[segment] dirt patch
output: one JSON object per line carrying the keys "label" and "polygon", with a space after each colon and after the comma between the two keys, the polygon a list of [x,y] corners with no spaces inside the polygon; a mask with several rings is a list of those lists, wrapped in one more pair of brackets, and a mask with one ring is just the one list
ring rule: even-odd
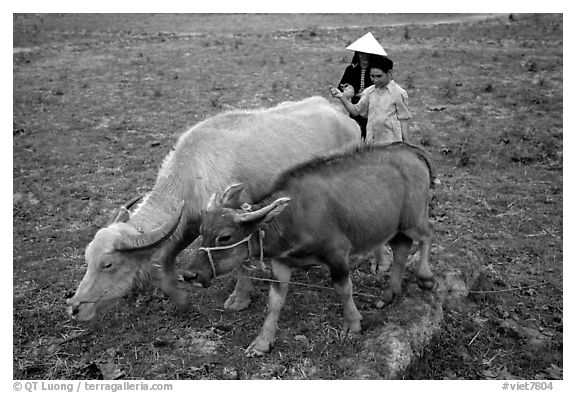
{"label": "dirt patch", "polygon": [[437,296],[427,296],[426,301],[412,291],[413,297],[402,300],[398,307],[392,310],[387,310],[388,321],[382,326],[378,328],[368,336],[363,337],[363,345],[360,351],[344,358],[340,362],[341,366],[352,370],[352,377],[356,379],[389,379],[398,378],[410,366],[429,343],[434,335],[440,331],[440,323],[443,317],[442,302]]}
{"label": "dirt patch", "polygon": [[[65,313],[65,298],[74,291],[85,271],[83,250],[114,207],[152,188],[160,164],[180,133],[202,119],[231,108],[256,108],[315,95],[329,96],[327,87],[337,81],[352,56],[342,48],[363,34],[369,25],[395,62],[395,80],[408,91],[413,114],[412,139],[431,153],[442,184],[435,189],[431,213],[436,235],[430,264],[438,277],[454,277],[446,288],[464,295],[444,303],[442,321],[430,316],[430,325],[441,328],[426,348],[410,348],[419,359],[396,377],[411,379],[563,379],[563,214],[563,15],[525,14],[458,23],[386,26],[382,15],[353,15],[353,22],[342,15],[290,15],[292,26],[285,29],[269,16],[235,16],[234,23],[214,23],[216,16],[52,15],[14,15],[14,47],[27,48],[13,53],[13,373],[15,379],[305,379],[382,378],[387,375],[382,355],[371,346],[394,342],[410,323],[403,319],[410,301],[431,295],[414,289],[414,279],[407,273],[402,300],[383,309],[374,307],[389,278],[371,275],[367,258],[353,258],[355,290],[375,297],[356,296],[357,307],[363,316],[363,336],[350,338],[340,337],[341,305],[333,291],[292,286],[279,323],[278,339],[269,357],[246,360],[244,352],[263,322],[268,283],[256,282],[252,305],[244,312],[225,312],[221,307],[234,286],[234,277],[224,278],[205,291],[180,283],[188,291],[192,308],[183,314],[159,292],[156,277],[89,326],[72,323]],[[294,274],[294,281],[330,287],[329,274],[320,268]],[[402,365],[403,348],[394,355]],[[368,358],[371,363],[350,364]]]}

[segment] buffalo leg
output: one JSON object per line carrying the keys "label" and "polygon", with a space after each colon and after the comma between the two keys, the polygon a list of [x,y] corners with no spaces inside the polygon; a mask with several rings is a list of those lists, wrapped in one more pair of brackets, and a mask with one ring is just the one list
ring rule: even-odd
{"label": "buffalo leg", "polygon": [[419,281],[419,286],[426,289],[432,289],[434,286],[434,278],[433,274],[430,269],[429,262],[429,254],[431,246],[431,239],[427,238],[420,242],[420,257],[417,264],[415,268],[415,273]]}
{"label": "buffalo leg", "polygon": [[353,288],[349,272],[348,258],[350,246],[348,242],[341,241],[341,245],[346,243],[347,247],[340,247],[339,251],[336,247],[331,255],[325,256],[325,261],[329,267],[333,285],[343,304],[343,329],[344,333],[359,333],[361,330],[361,322],[362,316],[358,311],[352,298]]}
{"label": "buffalo leg", "polygon": [[333,281],[333,285],[343,304],[343,315],[344,319],[343,328],[343,333],[359,333],[361,330],[361,324],[360,322],[362,318],[356,307],[352,297],[353,288],[349,275],[346,279],[339,281]]}
{"label": "buffalo leg", "polygon": [[390,245],[393,252],[393,262],[391,270],[389,288],[385,291],[384,298],[390,302],[394,296],[399,296],[402,291],[402,284],[405,268],[410,251],[413,242],[412,239],[402,234],[399,234],[390,240]]}
{"label": "buffalo leg", "polygon": [[170,246],[169,248],[167,244],[166,247],[162,249],[161,253],[158,258],[162,265],[163,271],[161,279],[161,288],[163,292],[173,300],[175,301],[178,307],[183,309],[188,306],[187,292],[179,289],[177,286],[178,281],[175,268],[176,255],[184,248],[180,248],[175,245]]}
{"label": "buffalo leg", "polygon": [[277,328],[277,324],[281,310],[285,302],[286,295],[288,291],[290,278],[292,273],[290,268],[272,259],[272,268],[273,278],[279,282],[272,282],[270,287],[268,303],[268,312],[263,325],[259,334],[246,350],[247,357],[260,356],[270,351],[270,348],[274,340]]}
{"label": "buffalo leg", "polygon": [[428,223],[422,225],[410,234],[412,238],[419,241],[420,253],[420,257],[415,267],[414,271],[416,276],[419,280],[420,287],[431,290],[434,285],[434,276],[430,269],[429,260],[433,233]]}
{"label": "buffalo leg", "polygon": [[248,307],[251,301],[250,296],[253,287],[249,276],[251,271],[242,265],[241,268],[241,273],[238,278],[235,288],[232,294],[231,293],[224,305],[225,309],[233,310],[237,311],[242,310]]}
{"label": "buffalo leg", "polygon": [[375,250],[375,255],[371,265],[371,272],[374,274],[382,274],[388,271],[390,267],[392,258],[391,253],[387,245],[383,244],[379,248]]}

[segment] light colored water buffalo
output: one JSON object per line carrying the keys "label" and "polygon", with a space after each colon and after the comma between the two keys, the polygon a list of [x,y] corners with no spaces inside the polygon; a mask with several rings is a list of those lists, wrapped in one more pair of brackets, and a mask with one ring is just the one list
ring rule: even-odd
{"label": "light colored water buffalo", "polygon": [[433,278],[428,262],[432,233],[428,218],[429,191],[433,175],[429,160],[424,152],[416,147],[400,142],[385,146],[374,146],[307,162],[288,171],[281,176],[268,195],[249,206],[250,197],[242,184],[229,187],[220,200],[214,195],[207,207],[201,227],[203,243],[199,253],[194,254],[184,275],[185,279],[208,286],[211,280],[240,266],[252,253],[257,256],[262,249],[264,257],[271,257],[273,277],[278,281],[271,284],[268,303],[268,313],[260,333],[247,350],[248,356],[259,355],[269,351],[275,336],[279,314],[285,300],[293,268],[316,264],[328,266],[335,289],[340,296],[344,306],[344,331],[356,333],[361,330],[361,316],[353,302],[348,260],[350,254],[367,252],[387,241],[393,250],[393,263],[389,288],[383,293],[387,302],[401,293],[402,280],[406,262],[413,241],[420,241],[420,258],[414,272],[425,288],[433,287]]}
{"label": "light colored water buffalo", "polygon": [[[67,301],[70,315],[77,320],[89,320],[112,304],[129,290],[141,275],[149,271],[153,255],[161,262],[164,272],[161,282],[162,289],[180,305],[187,305],[186,291],[177,290],[177,277],[175,273],[175,257],[198,236],[202,211],[213,193],[234,182],[244,182],[252,196],[261,197],[266,193],[279,173],[289,167],[305,160],[339,150],[348,144],[359,144],[360,132],[356,123],[320,97],[313,97],[299,102],[281,104],[271,109],[228,112],[203,121],[182,135],[174,148],[165,159],[158,175],[155,186],[130,216],[126,208],[115,214],[110,225],[98,231],[86,250],[87,271],[74,296]],[[240,279],[224,307],[237,310],[247,307],[250,301],[251,284],[249,279]]]}

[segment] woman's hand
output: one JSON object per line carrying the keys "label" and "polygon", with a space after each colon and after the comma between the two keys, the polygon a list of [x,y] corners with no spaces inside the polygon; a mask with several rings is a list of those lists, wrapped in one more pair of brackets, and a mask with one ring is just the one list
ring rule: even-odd
{"label": "woman's hand", "polygon": [[343,94],[341,91],[336,88],[332,86],[330,86],[330,92],[333,97],[337,98],[341,98]]}
{"label": "woman's hand", "polygon": [[340,86],[343,90],[343,94],[346,98],[351,99],[355,94],[353,86],[349,84],[343,84]]}

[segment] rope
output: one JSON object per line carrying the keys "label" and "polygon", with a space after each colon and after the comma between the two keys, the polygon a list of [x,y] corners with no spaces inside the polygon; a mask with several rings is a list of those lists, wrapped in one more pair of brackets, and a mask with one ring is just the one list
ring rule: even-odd
{"label": "rope", "polygon": [[[308,287],[318,289],[328,289],[332,290],[335,288],[331,287],[321,286],[289,281],[282,281],[273,279],[261,278],[254,277],[242,275],[237,276],[240,277],[248,278],[252,280],[279,283],[285,283],[300,286]],[[380,298],[375,295],[362,293],[358,292],[353,292],[353,295],[363,296],[373,298]]]}
{"label": "rope", "polygon": [[[236,243],[226,246],[204,247],[197,248],[207,253],[214,277],[215,279],[217,275],[215,266],[211,251],[224,250],[234,248],[246,242],[248,243],[248,256],[245,262],[249,262],[252,258],[252,249],[250,241],[253,234],[250,235]],[[285,283],[300,286],[318,289],[334,289],[331,287],[321,286],[289,281],[283,281],[272,279],[252,277],[251,276],[239,275],[238,277],[248,278],[252,280],[279,283]],[[483,294],[508,292],[533,288],[547,285],[550,283],[548,282],[522,287],[498,290],[476,291],[471,290],[467,293]],[[259,229],[260,260],[261,268],[264,271],[266,266],[264,263],[263,241],[265,234],[263,230]],[[375,298],[379,296],[357,292],[353,292],[354,295]]]}
{"label": "rope", "polygon": [[544,282],[542,283],[523,287],[511,288],[510,288],[499,290],[476,291],[470,290],[469,293],[482,294],[493,293],[497,293],[508,292],[527,289],[543,286],[550,284],[549,282]]}
{"label": "rope", "polygon": [[[213,278],[217,277],[216,267],[212,255],[212,251],[225,250],[234,248],[246,242],[248,243],[248,256],[245,262],[250,261],[252,257],[252,249],[250,241],[253,235],[252,233],[240,241],[230,245],[209,247],[199,247],[198,250],[206,252],[208,256],[209,261],[213,274]],[[262,267],[265,267],[263,260],[264,256],[263,251],[263,239],[265,235],[263,230],[259,229],[260,257],[260,262]]]}
{"label": "rope", "polygon": [[[272,279],[252,277],[250,276],[238,275],[238,277],[242,277],[247,278],[254,280],[260,281],[280,283],[284,283],[301,286],[313,288],[318,289],[335,289],[331,287],[321,286],[289,281],[283,281]],[[510,288],[501,290],[483,291],[474,291],[470,290],[469,293],[483,294],[490,293],[497,293],[528,289],[548,285],[550,282],[545,282],[543,283],[537,284],[529,286],[514,288]],[[375,295],[362,293],[358,292],[353,292],[353,295],[363,296],[373,298],[380,298]]]}

